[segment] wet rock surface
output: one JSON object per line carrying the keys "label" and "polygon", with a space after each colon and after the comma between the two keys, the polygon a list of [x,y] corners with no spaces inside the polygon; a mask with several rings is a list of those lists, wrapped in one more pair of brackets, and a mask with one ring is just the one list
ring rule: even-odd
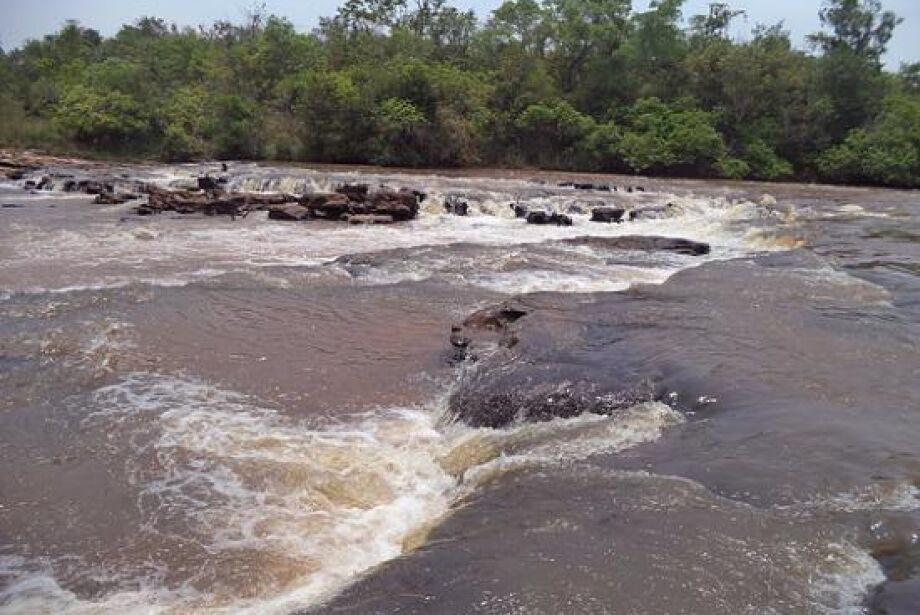
{"label": "wet rock surface", "polygon": [[609,250],[662,251],[671,252],[693,256],[702,256],[710,253],[711,247],[706,243],[679,238],[633,235],[609,237],[586,236],[561,240],[562,244],[571,245],[587,246]]}

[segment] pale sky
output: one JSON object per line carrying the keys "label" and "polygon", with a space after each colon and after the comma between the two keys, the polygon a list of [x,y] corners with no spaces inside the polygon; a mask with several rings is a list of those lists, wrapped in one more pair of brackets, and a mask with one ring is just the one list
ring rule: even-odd
{"label": "pale sky", "polygon": [[[121,25],[144,15],[158,16],[183,25],[196,25],[220,19],[238,21],[248,8],[254,4],[251,0],[46,0],[42,2],[15,0],[0,0],[0,44],[5,50],[16,47],[29,38],[40,37],[55,30],[66,20],[72,18],[107,35],[114,34]],[[757,23],[774,24],[782,19],[800,46],[804,45],[804,36],[818,29],[819,23],[817,14],[823,0],[725,0],[734,8],[747,10],[747,18],[739,21],[734,35],[742,37]],[[920,0],[881,0],[885,9],[894,11],[905,19],[896,31],[886,59],[889,67],[897,68],[901,62],[920,62]],[[269,11],[286,17],[302,30],[308,30],[316,25],[319,17],[332,15],[342,0],[268,0],[264,3]],[[502,0],[452,0],[454,6],[474,9],[482,19],[500,4]],[[684,9],[684,16],[705,12],[710,0],[687,0]],[[644,10],[649,0],[634,0],[634,7]]]}

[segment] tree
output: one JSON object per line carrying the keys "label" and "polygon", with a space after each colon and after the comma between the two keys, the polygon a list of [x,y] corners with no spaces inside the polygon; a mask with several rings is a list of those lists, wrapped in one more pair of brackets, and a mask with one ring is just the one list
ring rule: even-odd
{"label": "tree", "polygon": [[868,183],[909,187],[920,187],[920,99],[901,94],[895,94],[885,99],[883,111],[873,123],[865,128],[857,128],[850,132],[844,142],[824,152],[819,161],[818,167],[822,177],[830,181]]}
{"label": "tree", "polygon": [[815,33],[809,36],[809,40],[828,54],[844,48],[859,57],[869,59],[878,65],[896,26],[904,20],[890,11],[882,11],[880,0],[827,0],[825,7],[818,13],[823,26],[831,29],[831,33],[825,32]]}

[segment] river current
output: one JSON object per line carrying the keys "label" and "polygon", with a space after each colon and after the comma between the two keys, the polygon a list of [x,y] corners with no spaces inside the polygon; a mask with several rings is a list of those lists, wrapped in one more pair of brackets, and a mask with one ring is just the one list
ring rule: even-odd
{"label": "river current", "polygon": [[[602,177],[581,179],[618,185],[617,193],[559,186],[568,174],[488,171],[452,173],[364,169],[272,167],[239,163],[230,165],[232,190],[302,194],[353,182],[417,189],[427,195],[417,220],[388,226],[273,221],[260,211],[241,219],[171,214],[137,217],[131,205],[97,205],[86,195],[23,188],[26,179],[0,188],[0,613],[915,613],[920,597],[920,198],[908,191]],[[625,382],[652,382],[659,394],[614,413],[474,428],[450,412],[450,400],[475,387],[491,391],[587,383],[611,390]],[[448,339],[452,326],[477,310],[513,299],[527,308],[515,326],[516,344],[474,361],[458,361]],[[529,225],[513,216],[511,202],[576,212],[607,203],[635,210],[668,204],[666,209],[620,224],[597,224],[578,212],[571,227]],[[38,173],[113,176],[181,187],[218,166],[75,166]],[[685,238],[710,245],[706,255],[622,248],[613,238],[630,235]],[[449,215],[442,205],[450,195],[470,202],[468,217]]]}

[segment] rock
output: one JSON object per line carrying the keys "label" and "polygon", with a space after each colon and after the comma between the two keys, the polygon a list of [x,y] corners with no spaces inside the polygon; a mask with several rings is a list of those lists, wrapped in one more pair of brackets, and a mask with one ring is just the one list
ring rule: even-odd
{"label": "rock", "polygon": [[229,170],[226,162],[222,162],[224,163],[221,163],[221,171],[225,173]]}
{"label": "rock", "polygon": [[445,199],[444,208],[447,213],[459,216],[467,216],[469,209],[469,203],[461,198],[456,196],[449,196]]}
{"label": "rock", "polygon": [[588,236],[565,239],[560,242],[569,245],[588,246],[601,249],[612,250],[649,251],[666,251],[695,256],[704,255],[710,253],[710,245],[703,243],[681,238],[677,238],[654,236],[627,235],[615,237],[604,237]]}
{"label": "rock", "polygon": [[300,221],[310,217],[310,210],[302,205],[295,203],[288,203],[286,204],[269,206],[268,213],[268,218],[273,220],[296,221]]}
{"label": "rock", "polygon": [[451,327],[450,344],[456,348],[465,349],[471,344],[472,340],[467,336],[463,334],[463,327],[456,325]]}
{"label": "rock", "polygon": [[366,199],[369,191],[369,186],[366,184],[345,184],[335,189],[334,192],[347,196],[350,200],[357,201],[362,201]]}
{"label": "rock", "polygon": [[390,215],[368,214],[346,214],[345,219],[350,224],[391,224],[395,222],[394,217]]}
{"label": "rock", "polygon": [[529,313],[529,309],[515,302],[508,302],[480,310],[472,314],[460,324],[451,326],[450,343],[454,350],[450,357],[450,362],[455,363],[478,360],[480,355],[488,355],[497,348],[512,348],[518,341],[511,326]]}
{"label": "rock", "polygon": [[504,331],[512,324],[529,314],[530,310],[521,304],[513,302],[507,302],[499,305],[479,310],[466,318],[463,322],[463,328],[483,329],[495,331]]}
{"label": "rock", "polygon": [[575,203],[568,205],[566,209],[567,213],[572,214],[577,214],[581,215],[586,213],[585,209],[579,204]]}
{"label": "rock", "polygon": [[101,193],[96,196],[94,200],[94,204],[115,205],[119,205],[125,203],[127,199],[112,193]]}
{"label": "rock", "polygon": [[551,217],[551,222],[559,226],[573,226],[573,220],[569,215],[563,214],[554,213]]}
{"label": "rock", "polygon": [[564,381],[560,382],[539,382],[518,386],[508,386],[485,390],[461,390],[452,396],[449,402],[449,411],[452,416],[475,428],[501,428],[518,422],[544,422],[559,418],[570,418],[584,414],[610,415],[654,399],[654,391],[650,386],[613,392],[601,391],[591,382],[579,381],[573,382]]}
{"label": "rock", "polygon": [[216,190],[220,189],[219,180],[209,175],[204,176],[199,176],[197,179],[197,185],[199,190]]}
{"label": "rock", "polygon": [[110,182],[98,180],[80,180],[74,186],[75,190],[86,194],[95,195],[115,192],[115,187],[114,182]]}
{"label": "rock", "polygon": [[36,182],[33,180],[26,180],[24,184],[24,189],[29,190],[35,189],[36,187]]}
{"label": "rock", "polygon": [[561,182],[557,185],[560,187],[574,187],[574,183],[570,181],[564,181],[566,182]]}
{"label": "rock", "polygon": [[23,208],[24,206],[23,204],[17,203],[3,203],[0,207],[5,208]]}
{"label": "rock", "polygon": [[769,194],[763,194],[758,202],[760,205],[768,207],[777,205],[777,201],[775,197]]}
{"label": "rock", "polygon": [[625,212],[625,209],[617,207],[605,206],[591,209],[591,222],[612,223],[620,223]]}
{"label": "rock", "polygon": [[657,219],[669,215],[670,211],[674,204],[669,203],[665,205],[656,205],[643,207],[635,209],[629,211],[628,216],[629,220],[632,221],[643,219]]}
{"label": "rock", "polygon": [[539,210],[541,211],[531,211],[526,214],[526,222],[529,224],[544,225],[551,224],[551,218],[552,214],[550,212]]}
{"label": "rock", "polygon": [[301,199],[300,204],[310,210],[311,214],[317,217],[329,219],[340,219],[349,209],[349,198],[343,194],[335,193],[337,194],[318,194],[308,195]]}
{"label": "rock", "polygon": [[528,224],[545,225],[571,226],[573,222],[570,216],[553,212],[539,210],[527,213],[526,220]]}
{"label": "rock", "polygon": [[529,212],[529,208],[525,204],[521,203],[511,203],[510,206],[514,213],[516,218],[526,218]]}
{"label": "rock", "polygon": [[595,186],[591,183],[574,183],[573,186],[576,190],[594,190]]}

